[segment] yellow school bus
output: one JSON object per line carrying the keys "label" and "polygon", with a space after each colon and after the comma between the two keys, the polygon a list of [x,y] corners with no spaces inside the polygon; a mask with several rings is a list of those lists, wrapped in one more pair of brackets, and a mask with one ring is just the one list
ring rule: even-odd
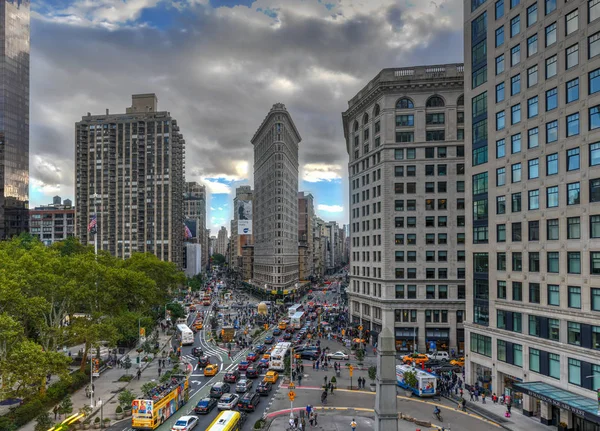
{"label": "yellow school bus", "polygon": [[169,381],[163,384],[159,384],[152,390],[151,397],[144,399],[137,399],[132,402],[132,428],[140,430],[154,430],[184,405],[189,400],[189,386],[188,377],[183,375],[172,376]]}
{"label": "yellow school bus", "polygon": [[240,431],[243,423],[241,414],[238,412],[230,410],[226,410],[221,412],[210,425],[205,431]]}

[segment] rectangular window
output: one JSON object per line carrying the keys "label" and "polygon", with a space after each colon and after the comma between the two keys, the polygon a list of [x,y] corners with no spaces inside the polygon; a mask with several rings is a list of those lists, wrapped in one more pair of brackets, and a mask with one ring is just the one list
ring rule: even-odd
{"label": "rectangular window", "polygon": [[521,194],[520,192],[518,193],[513,193],[511,196],[511,210],[513,213],[520,212],[521,210],[522,203],[521,202]]}
{"label": "rectangular window", "polygon": [[540,350],[529,347],[529,367],[530,371],[536,372],[539,373],[540,371]]}
{"label": "rectangular window", "polygon": [[501,158],[505,156],[505,140],[503,139],[499,139],[501,140],[496,141],[496,158]]}
{"label": "rectangular window", "polygon": [[588,37],[588,58],[590,59],[600,54],[600,32],[598,32]]}
{"label": "rectangular window", "polygon": [[521,181],[521,163],[517,163],[512,165],[511,170],[512,170],[511,175],[511,183],[516,183]]}
{"label": "rectangular window", "polygon": [[528,99],[528,110],[527,114],[529,119],[538,115],[538,96],[531,97],[533,98]]}
{"label": "rectangular window", "polygon": [[[590,23],[600,17],[600,0],[588,0],[588,22],[591,22]],[[596,385],[592,387],[595,388],[599,388],[600,386],[600,385]]]}
{"label": "rectangular window", "polygon": [[589,72],[588,76],[589,88],[588,94],[593,94],[599,91],[600,91],[600,69],[596,69],[596,70]]}
{"label": "rectangular window", "polygon": [[571,12],[565,15],[565,29],[566,35],[568,35],[578,30],[578,9],[576,9]]}
{"label": "rectangular window", "polygon": [[547,47],[555,43],[556,43],[557,37],[557,27],[556,22],[551,24],[545,28],[545,33],[546,37],[545,46]]}
{"label": "rectangular window", "polygon": [[486,336],[472,332],[471,333],[470,346],[471,352],[483,355],[491,358],[492,354],[491,337]]}
{"label": "rectangular window", "polygon": [[538,66],[536,65],[527,69],[527,74],[528,76],[527,80],[527,84],[528,88],[538,83]]}
{"label": "rectangular window", "polygon": [[414,126],[414,115],[396,115],[396,127],[401,127]]}
{"label": "rectangular window", "polygon": [[[540,272],[540,259],[539,252],[529,252],[529,271],[532,272]],[[530,292],[531,290],[531,286],[532,284],[530,282]],[[538,295],[539,293],[539,284],[538,286]],[[530,301],[531,303],[531,299],[530,297]],[[531,293],[530,296],[531,298]]]}
{"label": "rectangular window", "polygon": [[580,323],[572,322],[568,322],[568,343],[571,344],[579,346],[581,345],[581,325]]}
{"label": "rectangular window", "polygon": [[579,78],[576,78],[566,83],[566,103],[570,103],[579,99]]}
{"label": "rectangular window", "polygon": [[474,89],[486,82],[487,82],[487,65],[485,65],[472,73],[472,88]]}
{"label": "rectangular window", "polygon": [[504,42],[504,28],[503,26],[495,30],[495,46],[497,47],[501,46]]}
{"label": "rectangular window", "polygon": [[546,143],[552,143],[557,141],[558,139],[558,121],[557,120],[546,123]]}
{"label": "rectangular window", "polygon": [[504,88],[505,90],[504,82],[500,83],[501,84],[496,85],[496,103],[503,101],[505,97],[505,95]]}
{"label": "rectangular window", "polygon": [[429,125],[441,125],[445,124],[445,114],[443,113],[430,113],[426,114],[426,124]]}
{"label": "rectangular window", "polygon": [[497,298],[500,299],[506,299],[506,292],[507,290],[505,281],[498,281],[497,284]]}
{"label": "rectangular window", "polygon": [[[581,309],[581,288],[576,286],[568,286],[568,307],[570,308]],[[576,263],[580,265],[579,259]],[[568,258],[570,263],[571,256]],[[570,255],[573,253],[568,253]]]}
{"label": "rectangular window", "polygon": [[557,219],[548,219],[547,222],[547,240],[558,240],[559,238],[559,220]]}
{"label": "rectangular window", "polygon": [[516,75],[511,78],[511,96],[513,96],[519,93],[520,93],[520,87],[521,89],[520,82],[520,74]]}
{"label": "rectangular window", "polygon": [[497,20],[500,18],[504,15],[504,0],[497,0],[495,4],[495,19]]}
{"label": "rectangular window", "polygon": [[496,129],[497,131],[502,130],[505,128],[505,112],[503,111],[496,113]]}
{"label": "rectangular window", "polygon": [[539,203],[539,190],[532,190],[528,191],[529,196],[528,197],[528,209],[531,210],[536,210],[540,208]]}
{"label": "rectangular window", "polygon": [[539,241],[539,221],[535,220],[528,222],[528,239],[531,241]]}
{"label": "rectangular window", "polygon": [[520,55],[520,45],[514,46],[516,47],[511,48],[511,67],[513,67],[520,63],[521,56]]}
{"label": "rectangular window", "polygon": [[404,158],[404,150],[402,149],[395,149],[394,152],[394,159],[397,160],[403,160]]}
{"label": "rectangular window", "polygon": [[[512,255],[512,270],[514,271],[518,271],[518,272],[522,271],[522,253],[520,252],[513,252]],[[517,300],[515,296],[513,291],[513,300]],[[514,282],[513,284],[513,290],[514,288]]]}
{"label": "rectangular window", "polygon": [[560,355],[551,353],[549,355],[549,376],[556,379],[560,380]]}
{"label": "rectangular window", "polygon": [[430,142],[433,141],[444,141],[445,139],[445,130],[430,130],[426,131],[426,141]]}
{"label": "rectangular window", "polygon": [[578,44],[576,44],[571,46],[566,49],[566,68],[569,69],[579,64],[578,48]]}
{"label": "rectangular window", "polygon": [[539,138],[539,132],[537,127],[533,128],[528,130],[528,148],[535,148],[539,146],[539,141],[538,136]]}
{"label": "rectangular window", "polygon": [[527,8],[527,25],[528,27],[536,23],[538,18],[537,13],[537,3],[536,1],[533,5]]}
{"label": "rectangular window", "polygon": [[567,126],[567,137],[574,136],[579,134],[579,113],[575,113],[570,115],[566,117]]}
{"label": "rectangular window", "polygon": [[547,288],[548,300],[548,305],[555,306],[560,306],[560,290],[559,285],[548,284]]}
{"label": "rectangular window", "polygon": [[558,153],[554,153],[546,156],[546,174],[547,176],[554,175],[558,173]]}
{"label": "rectangular window", "polygon": [[600,179],[593,179],[589,181],[590,194],[589,199],[590,202],[600,202]]}
{"label": "rectangular window", "polygon": [[547,208],[551,208],[558,207],[559,203],[558,186],[550,186],[552,187],[547,187],[546,191],[547,197],[546,195],[547,201]]}
{"label": "rectangular window", "polygon": [[473,166],[481,165],[482,164],[487,163],[488,159],[488,155],[487,146],[483,147],[480,147],[473,150],[472,161]]}
{"label": "rectangular window", "polygon": [[578,205],[580,202],[580,184],[581,183],[577,182],[575,183],[571,183],[567,184],[567,205]]}
{"label": "rectangular window", "polygon": [[547,252],[547,261],[548,269],[547,269],[549,273],[558,273],[559,271],[559,252]]}
{"label": "rectangular window", "polygon": [[504,54],[503,56],[503,54],[495,58],[496,62],[495,70],[496,75],[500,75],[499,74],[504,72],[505,68]]}
{"label": "rectangular window", "polygon": [[488,189],[488,181],[487,172],[482,172],[482,173],[474,175],[473,176],[473,195],[475,195],[483,193],[487,193]]}
{"label": "rectangular window", "polygon": [[522,345],[517,344],[513,344],[513,365],[521,367],[523,366],[523,358]]}
{"label": "rectangular window", "polygon": [[555,10],[556,10],[556,0],[545,0],[545,14],[547,15],[551,13]]}
{"label": "rectangular window", "polygon": [[528,179],[534,179],[539,177],[539,159],[535,158],[528,161]]}
{"label": "rectangular window", "polygon": [[[500,224],[498,225],[497,226],[497,242],[505,242],[506,240],[506,225],[504,224]],[[504,255],[504,266],[505,264],[505,253],[503,253]],[[505,266],[504,269],[502,270],[505,270]]]}
{"label": "rectangular window", "polygon": [[499,214],[505,214],[506,212],[506,200],[505,196],[497,196],[496,201],[496,213]]}
{"label": "rectangular window", "polygon": [[580,218],[578,217],[568,217],[567,220],[567,239],[580,239],[581,237],[581,233]]}
{"label": "rectangular window", "polygon": [[589,130],[591,130],[596,129],[600,127],[600,105],[596,105],[596,106],[589,108]]}
{"label": "rectangular window", "polygon": [[506,181],[506,169],[504,168],[498,168],[496,171],[496,186],[501,186],[505,185]]}
{"label": "rectangular window", "polygon": [[558,91],[556,87],[547,91],[546,92],[546,111],[548,111],[556,109],[558,105]]}
{"label": "rectangular window", "polygon": [[[529,302],[539,304],[540,302],[540,284],[538,283],[529,283]],[[538,271],[534,271],[539,273],[539,253],[534,253],[537,255],[537,259]]]}
{"label": "rectangular window", "polygon": [[590,252],[590,270],[591,274],[596,275],[600,275],[600,252]]}
{"label": "rectangular window", "polygon": [[596,311],[600,311],[600,288],[592,288],[590,289],[591,293],[591,310]]}
{"label": "rectangular window", "polygon": [[405,295],[404,297],[405,290],[404,289],[404,285],[395,285],[395,298],[398,299],[404,299]]}
{"label": "rectangular window", "polygon": [[503,340],[497,339],[497,359],[500,361],[505,362],[507,361],[506,346],[506,342]]}
{"label": "rectangular window", "polygon": [[568,379],[569,383],[581,386],[581,363],[578,359],[568,358]]}
{"label": "rectangular window", "polygon": [[535,34],[527,39],[527,56],[529,57],[537,53],[538,49],[538,41],[537,34]]}
{"label": "rectangular window", "polygon": [[[518,104],[511,107],[511,123],[512,125],[517,124],[521,121],[521,108],[520,104]],[[599,114],[599,118],[600,120],[600,116]]]}
{"label": "rectangular window", "polygon": [[553,77],[557,74],[557,56],[555,55],[546,59],[545,71],[546,79]]}
{"label": "rectangular window", "polygon": [[518,15],[511,19],[510,24],[510,34],[511,38],[519,34],[520,32],[520,15]]}
{"label": "rectangular window", "polygon": [[414,142],[414,132],[396,132],[396,142]]}

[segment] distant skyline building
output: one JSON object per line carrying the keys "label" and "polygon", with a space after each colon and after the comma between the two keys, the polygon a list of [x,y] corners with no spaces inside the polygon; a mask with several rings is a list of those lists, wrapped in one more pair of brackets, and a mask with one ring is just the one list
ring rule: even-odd
{"label": "distant skyline building", "polygon": [[0,240],[28,231],[29,216],[28,212],[29,198],[29,111],[30,89],[30,0],[0,0],[0,90],[2,97],[0,97]]}
{"label": "distant skyline building", "polygon": [[312,194],[300,191],[298,194],[298,230],[299,252],[299,276],[300,280],[307,280],[314,275],[314,261],[313,257],[314,247],[314,221],[315,217],[314,202],[314,198]]}
{"label": "distant skyline building", "polygon": [[[233,201],[233,220],[231,220],[230,243],[230,268],[238,271],[242,271],[243,261],[243,247],[247,245],[253,245],[252,225],[253,221],[253,203],[254,195],[251,186],[246,185],[236,188],[236,195]],[[245,233],[245,224],[249,224],[250,230]]]}
{"label": "distant skyline building", "polygon": [[116,257],[126,258],[135,252],[149,252],[166,261],[172,261],[181,267],[183,263],[184,215],[184,156],[185,142],[175,119],[166,111],[158,111],[158,101],[155,94],[132,95],[132,106],[126,109],[126,113],[97,115],[86,114],[75,126],[76,156],[76,234],[83,244],[94,244],[94,236],[88,233],[88,224],[93,216],[97,213],[98,248],[107,251]]}
{"label": "distant skyline building", "polygon": [[275,103],[253,137],[251,142],[254,147],[254,242],[254,261],[253,284],[265,290],[281,291],[293,289],[297,285],[299,278],[298,245],[298,146],[301,138],[291,117],[284,104]]}
{"label": "distant skyline building", "polygon": [[201,267],[206,268],[208,264],[209,237],[206,231],[207,203],[207,195],[205,186],[196,182],[186,182],[184,197],[184,213],[185,219],[195,228],[192,230],[193,242],[201,246]]}
{"label": "distant skyline building", "polygon": [[227,229],[225,226],[222,226],[218,233],[215,246],[215,254],[220,254],[226,257],[228,245],[229,239]]}
{"label": "distant skyline building", "polygon": [[75,209],[72,205],[71,200],[67,199],[61,202],[61,196],[54,196],[52,204],[37,207],[29,210],[29,225],[31,235],[38,238],[45,244],[50,245],[56,242],[64,240],[75,235]]}

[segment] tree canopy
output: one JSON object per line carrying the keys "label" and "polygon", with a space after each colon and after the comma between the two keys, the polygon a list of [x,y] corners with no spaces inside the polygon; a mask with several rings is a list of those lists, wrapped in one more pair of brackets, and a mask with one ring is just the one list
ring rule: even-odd
{"label": "tree canopy", "polygon": [[102,345],[113,347],[119,342],[130,341],[137,338],[138,318],[150,325],[153,316],[158,316],[168,299],[170,291],[187,281],[173,263],[160,261],[154,254],[136,254],[124,261],[102,251],[95,255],[92,247],[86,246],[71,238],[48,247],[30,235],[24,234],[9,241],[0,242],[0,373],[3,377],[3,396],[17,396],[25,398],[44,389],[46,374],[61,375],[67,371],[69,359],[59,351],[65,345],[85,344],[82,366],[84,368],[89,350]]}

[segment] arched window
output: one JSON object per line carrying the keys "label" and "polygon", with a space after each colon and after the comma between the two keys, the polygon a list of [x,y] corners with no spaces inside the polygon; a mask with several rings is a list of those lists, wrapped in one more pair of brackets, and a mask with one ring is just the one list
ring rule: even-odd
{"label": "arched window", "polygon": [[437,96],[433,96],[428,99],[426,103],[426,107],[444,107],[445,105],[444,101],[441,97]]}
{"label": "arched window", "polygon": [[358,121],[355,120],[353,127],[353,129],[355,132],[358,131],[359,125]]}
{"label": "arched window", "polygon": [[380,107],[377,103],[374,108],[374,117],[376,117],[380,115]]}
{"label": "arched window", "polygon": [[367,123],[369,121],[369,117],[368,113],[365,113],[363,116],[363,125]]}
{"label": "arched window", "polygon": [[412,109],[414,108],[414,104],[411,99],[405,98],[401,98],[396,104],[396,109]]}
{"label": "arched window", "polygon": [[462,95],[458,98],[457,105],[458,106],[464,106],[464,95]]}

